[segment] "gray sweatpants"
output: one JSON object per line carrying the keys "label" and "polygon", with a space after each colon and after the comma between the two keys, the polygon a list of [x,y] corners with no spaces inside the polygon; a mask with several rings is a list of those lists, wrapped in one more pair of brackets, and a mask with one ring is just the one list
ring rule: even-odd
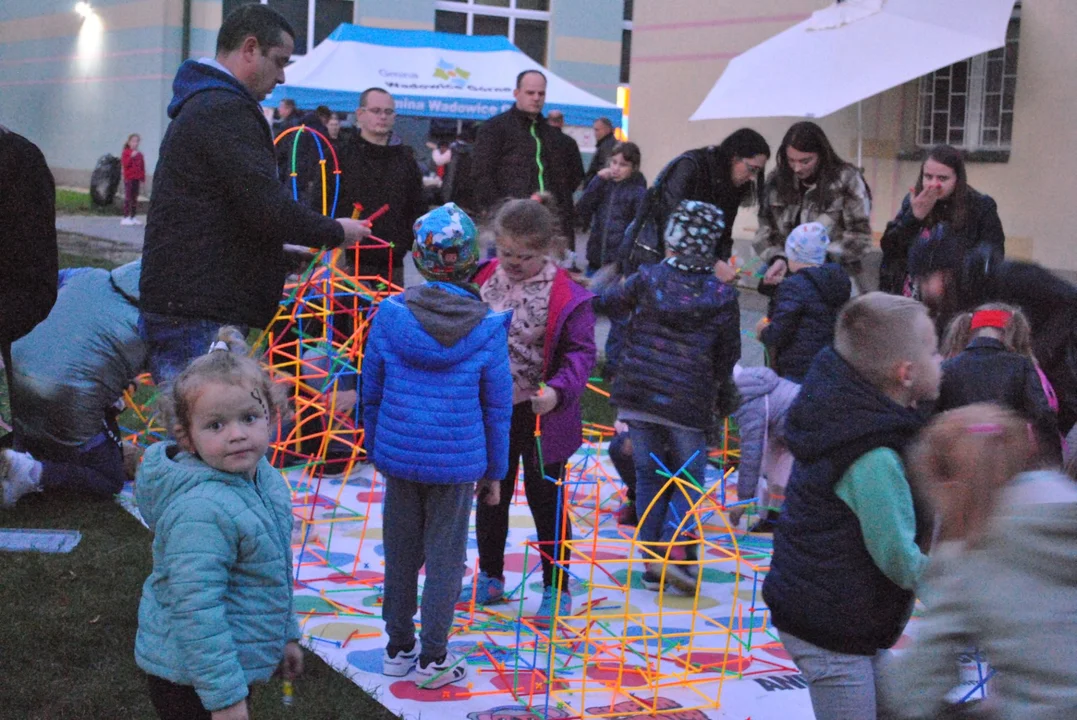
{"label": "gray sweatpants", "polygon": [[390,645],[405,647],[411,644],[415,634],[414,617],[417,609],[418,577],[420,568],[426,564],[425,582],[422,597],[421,634],[422,654],[425,659],[438,659],[446,652],[448,635],[454,618],[454,607],[460,592],[466,564],[466,552],[470,514],[474,499],[474,483],[450,484],[427,484],[386,477],[383,507],[383,543],[385,555],[385,579],[382,617],[385,622]]}

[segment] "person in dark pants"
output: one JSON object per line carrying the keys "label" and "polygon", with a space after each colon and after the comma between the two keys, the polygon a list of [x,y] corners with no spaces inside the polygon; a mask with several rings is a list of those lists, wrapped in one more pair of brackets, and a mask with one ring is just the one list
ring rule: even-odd
{"label": "person in dark pants", "polygon": [[594,121],[593,126],[595,138],[595,152],[585,175],[583,184],[585,188],[601,170],[607,166],[614,147],[617,143],[612,122],[609,118],[601,117]]}
{"label": "person in dark pants", "polygon": [[4,259],[0,274],[0,349],[9,389],[12,384],[11,344],[31,331],[36,325],[47,317],[56,299],[58,280],[58,258],[55,222],[55,186],[52,174],[39,148],[27,139],[0,125],[0,229],[0,245]]}
{"label": "person in dark pants", "polygon": [[380,88],[370,88],[361,94],[357,111],[356,124],[359,131],[340,148],[341,186],[336,212],[338,217],[352,216],[355,203],[362,204],[364,216],[368,216],[388,203],[389,209],[372,224],[372,235],[392,244],[392,273],[388,251],[376,249],[359,251],[359,276],[377,276],[401,288],[404,284],[403,258],[412,248],[414,240],[412,227],[417,218],[426,211],[421,174],[413,150],[406,144],[390,144],[396,117],[395,104],[392,95]]}
{"label": "person in dark pants", "polygon": [[536,193],[556,193],[561,171],[554,132],[542,114],[546,96],[546,79],[544,74],[536,70],[528,70],[519,74],[514,92],[515,105],[507,111],[484,122],[479,128],[472,160],[472,178],[479,210],[489,214],[505,199],[530,197]]}
{"label": "person in dark pants", "polygon": [[574,203],[574,192],[581,183],[584,176],[583,162],[577,141],[563,131],[565,120],[564,114],[559,110],[551,110],[548,114],[548,122],[552,131],[557,158],[556,163],[561,170],[554,178],[554,186],[552,192],[556,201],[564,237],[570,241],[570,247],[574,245],[576,214]]}
{"label": "person in dark pants", "polygon": [[168,115],[172,120],[162,141],[146,228],[140,291],[140,333],[148,348],[150,369],[156,383],[172,379],[192,358],[205,353],[222,325],[263,328],[272,318],[280,302],[286,271],[285,242],[306,246],[334,246],[370,235],[370,228],[356,220],[326,218],[293,201],[278,179],[271,132],[259,103],[277,84],[284,82],[284,71],[294,47],[294,30],[278,12],[265,5],[241,5],[225,19],[218,34],[216,59],[186,60],[177,71]]}
{"label": "person in dark pants", "polygon": [[58,301],[47,319],[12,346],[11,400],[14,411],[14,449],[0,451],[0,484],[3,488],[2,506],[9,507],[24,495],[36,491],[69,490],[107,499],[119,492],[128,479],[116,418],[120,410],[115,406],[130,382],[144,369],[146,351],[137,329],[140,260],[109,271],[92,267],[62,270]]}

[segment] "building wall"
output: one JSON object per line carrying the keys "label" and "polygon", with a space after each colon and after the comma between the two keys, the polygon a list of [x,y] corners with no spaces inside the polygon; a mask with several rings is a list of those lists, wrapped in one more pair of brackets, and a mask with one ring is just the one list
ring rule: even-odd
{"label": "building wall", "polygon": [[367,26],[397,29],[422,30],[434,30],[434,0],[357,0],[356,5],[356,16],[355,23]]}
{"label": "building wall", "polygon": [[[142,147],[151,177],[167,121],[166,109],[171,97],[171,83],[181,59],[183,0],[90,0],[97,18],[86,21],[74,12],[74,0],[0,0],[0,122],[29,137],[41,147],[60,184],[85,187],[97,159],[105,153],[119,154],[129,133],[142,134]],[[619,74],[623,0],[552,0],[548,62],[552,70],[600,97],[614,101]],[[370,26],[409,29],[434,29],[435,0],[357,0],[354,21]],[[221,0],[194,0],[192,8],[191,57],[212,55],[221,21]]]}
{"label": "building wall", "polygon": [[[636,0],[633,33],[631,139],[642,146],[645,173],[652,178],[666,162],[684,149],[717,143],[734,130],[747,124],[764,134],[775,152],[786,129],[796,119],[751,119],[692,122],[688,120],[733,57],[802,20],[827,4],[827,0],[757,0],[749,4],[732,0]],[[1072,209],[1072,184],[1063,180],[1077,161],[1077,136],[1072,131],[1072,119],[1077,116],[1077,79],[1070,70],[1077,64],[1077,49],[1070,39],[1077,33],[1077,18],[1067,0],[1039,0],[1025,3],[1022,8],[1015,120],[1010,159],[1005,163],[968,163],[970,184],[995,198],[1007,236],[1007,250],[1011,256],[1032,259],[1056,270],[1077,271],[1077,244],[1070,239],[1077,215]],[[879,234],[898,209],[904,195],[916,179],[920,163],[897,160],[900,150],[908,149],[917,109],[916,82],[872,97],[863,103],[864,171],[874,195],[872,226]],[[853,106],[818,121],[839,153],[852,160],[856,155],[856,110]],[[741,211],[734,231],[743,251],[757,224],[754,211]],[[766,79],[760,79],[760,92],[766,92]]]}
{"label": "building wall", "polygon": [[[152,173],[166,122],[165,109],[171,96],[171,82],[181,57],[182,0],[92,0],[96,16],[85,20],[74,12],[71,0],[3,0],[0,4],[0,122],[25,135],[41,146],[59,184],[88,186],[89,174],[99,157],[107,152],[118,156],[129,133],[140,133],[148,170]],[[192,6],[191,55],[211,54],[220,20],[220,0],[197,1]]]}

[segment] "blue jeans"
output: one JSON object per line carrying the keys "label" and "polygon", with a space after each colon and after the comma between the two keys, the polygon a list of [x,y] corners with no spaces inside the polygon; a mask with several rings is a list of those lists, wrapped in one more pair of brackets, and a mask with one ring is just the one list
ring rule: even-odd
{"label": "blue jeans", "polygon": [[885,661],[889,651],[880,650],[873,656],[850,655],[824,649],[779,630],[779,637],[807,683],[816,720],[850,720],[857,719],[874,720],[878,717],[876,704],[877,686],[881,664]]}
{"label": "blue jeans", "polygon": [[[636,508],[641,520],[638,538],[644,542],[672,542],[676,530],[702,493],[707,457],[706,437],[703,430],[686,429],[630,419],[628,423],[636,474]],[[688,496],[679,487],[671,487],[655,500],[668,478],[658,475],[663,466],[673,475],[684,466],[679,476],[687,481],[689,475],[697,482],[697,489],[689,491]],[[694,521],[690,520],[684,524],[684,529],[689,531],[695,527]],[[654,505],[650,512],[645,513],[653,500]]]}
{"label": "blue jeans", "polygon": [[[139,334],[147,349],[147,363],[155,384],[159,386],[176,378],[193,359],[208,352],[210,345],[214,342],[221,327],[228,324],[218,321],[174,316],[142,311],[138,321]],[[246,335],[249,329],[243,325],[234,325],[242,335]]]}

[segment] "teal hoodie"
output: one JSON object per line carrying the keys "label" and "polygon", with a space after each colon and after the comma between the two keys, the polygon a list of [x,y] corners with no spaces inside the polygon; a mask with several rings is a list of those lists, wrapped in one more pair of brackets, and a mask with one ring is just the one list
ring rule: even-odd
{"label": "teal hoodie", "polygon": [[160,442],[148,448],[136,479],[135,500],[153,534],[153,570],[143,587],[135,652],[137,664],[146,672],[181,685],[194,686],[204,706],[211,711],[229,707],[247,696],[249,684],[268,680],[282,660],[285,643],[301,637],[293,610],[291,537],[292,521],[290,492],[281,474],[262,458],[253,481],[239,475],[217,471],[170,442]]}

